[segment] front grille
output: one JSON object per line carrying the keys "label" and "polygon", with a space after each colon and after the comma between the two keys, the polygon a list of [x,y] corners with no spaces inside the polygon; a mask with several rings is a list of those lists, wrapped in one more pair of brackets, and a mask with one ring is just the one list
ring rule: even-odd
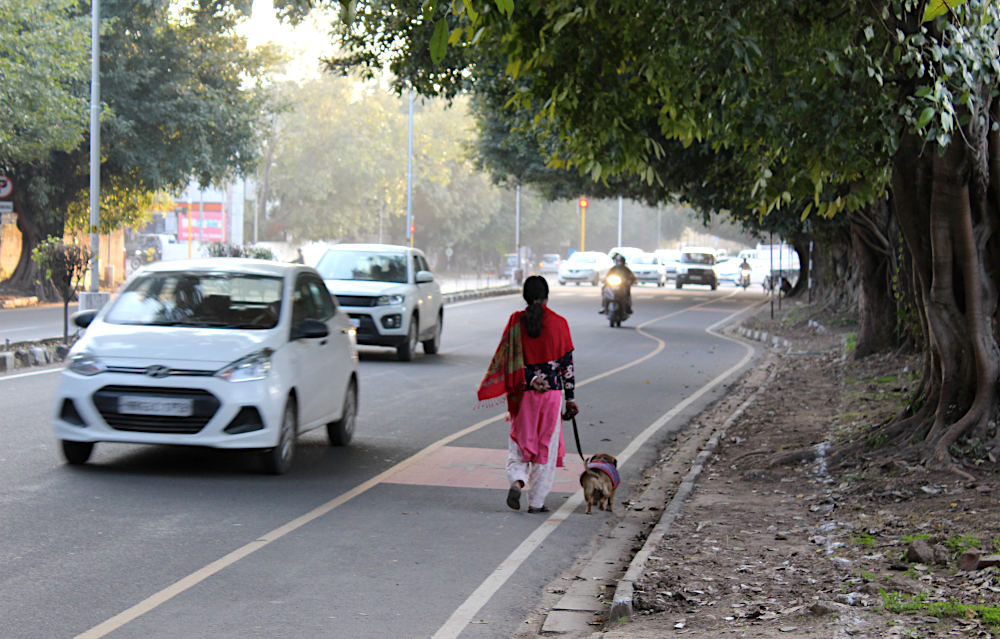
{"label": "front grille", "polygon": [[338,295],[336,297],[339,305],[351,307],[371,307],[375,306],[378,298],[370,296],[360,296]]}
{"label": "front grille", "polygon": [[[207,391],[196,389],[127,386],[105,386],[93,394],[94,405],[108,425],[114,429],[124,431],[175,434],[194,434],[199,432],[215,414],[220,405],[219,400]],[[193,400],[193,408],[192,415],[184,417],[124,414],[118,413],[119,397],[132,395],[169,398],[188,398]]]}
{"label": "front grille", "polygon": [[[189,376],[198,377],[213,376],[215,371],[192,369],[170,369],[165,376]],[[146,375],[149,367],[108,366],[107,371],[117,373]]]}
{"label": "front grille", "polygon": [[374,321],[372,317],[366,314],[350,314],[350,317],[359,321],[359,325],[356,329],[356,338],[360,341],[377,338],[379,334]]}

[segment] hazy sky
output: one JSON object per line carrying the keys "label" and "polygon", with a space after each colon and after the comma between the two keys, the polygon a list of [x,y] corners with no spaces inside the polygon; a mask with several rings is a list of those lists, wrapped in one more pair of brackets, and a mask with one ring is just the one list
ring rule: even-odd
{"label": "hazy sky", "polygon": [[287,79],[300,80],[306,77],[314,77],[320,74],[320,58],[333,52],[332,40],[328,32],[331,18],[316,12],[300,25],[294,28],[278,22],[274,14],[272,0],[253,0],[251,19],[245,24],[242,30],[246,35],[251,47],[272,42],[282,47],[292,59],[288,66]]}

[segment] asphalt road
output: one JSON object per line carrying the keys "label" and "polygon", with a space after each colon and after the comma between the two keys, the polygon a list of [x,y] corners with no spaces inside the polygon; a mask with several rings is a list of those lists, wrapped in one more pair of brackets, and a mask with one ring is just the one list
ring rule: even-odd
{"label": "asphalt road", "polygon": [[[113,637],[118,638],[436,637],[497,638],[512,636],[534,606],[546,584],[574,563],[609,523],[607,513],[587,517],[580,506],[577,479],[580,469],[570,429],[566,437],[568,463],[549,498],[549,516],[509,510],[505,505],[506,424],[499,409],[474,410],[475,392],[509,313],[524,306],[519,297],[509,296],[447,306],[441,354],[398,363],[390,350],[361,348],[361,416],[353,444],[345,449],[330,448],[320,433],[301,439],[293,472],[280,478],[259,474],[254,455],[198,449],[99,444],[89,466],[64,466],[50,428],[58,371],[51,369],[0,376],[0,423],[7,441],[0,454],[0,631],[5,638]],[[625,483],[638,479],[668,436],[719,394],[750,359],[750,347],[707,331],[764,299],[758,293],[730,290],[637,288],[634,292],[636,314],[621,329],[611,329],[599,314],[597,288],[556,286],[549,306],[569,319],[576,350],[580,434],[585,453],[610,452],[627,458],[621,472]],[[659,418],[682,406],[669,420]]]}

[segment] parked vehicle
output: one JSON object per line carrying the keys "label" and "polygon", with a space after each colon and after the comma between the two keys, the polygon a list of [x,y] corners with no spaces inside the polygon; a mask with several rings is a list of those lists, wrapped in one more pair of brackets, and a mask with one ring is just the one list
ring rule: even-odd
{"label": "parked vehicle", "polygon": [[331,445],[346,445],[353,436],[357,412],[358,374],[354,330],[346,314],[338,310],[318,273],[310,267],[256,260],[217,258],[205,260],[162,262],[144,267],[127,281],[116,299],[99,311],[89,310],[76,313],[73,321],[86,331],[69,352],[59,386],[55,409],[55,433],[69,464],[86,464],[97,442],[185,445],[232,449],[258,449],[267,472],[284,474],[292,463],[298,434],[325,426]]}
{"label": "parked vehicle", "polygon": [[658,256],[652,253],[643,253],[633,257],[631,260],[627,260],[627,265],[636,277],[637,282],[655,284],[659,287],[663,287],[667,281],[666,270]]}
{"label": "parked vehicle", "polygon": [[561,262],[558,274],[558,281],[562,286],[569,282],[576,282],[579,286],[580,282],[588,282],[595,287],[602,281],[613,264],[612,260],[607,254],[594,251],[585,251],[574,253]]}
{"label": "parked vehicle", "polygon": [[357,328],[357,344],[394,347],[400,361],[411,361],[420,342],[425,354],[435,354],[439,351],[443,322],[443,298],[424,255],[420,250],[404,246],[377,244],[338,244],[327,250],[316,266],[326,285]]}
{"label": "parked vehicle", "polygon": [[683,249],[677,273],[675,284],[677,289],[682,289],[685,284],[696,284],[707,285],[713,290],[717,290],[718,280],[714,267],[716,260],[715,250],[709,248],[693,247]]}

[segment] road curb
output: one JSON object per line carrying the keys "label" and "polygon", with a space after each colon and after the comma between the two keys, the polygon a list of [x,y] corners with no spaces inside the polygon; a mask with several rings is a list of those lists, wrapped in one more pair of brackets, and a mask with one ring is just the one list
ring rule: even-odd
{"label": "road curb", "polygon": [[511,285],[502,287],[464,291],[443,294],[444,302],[446,304],[498,296],[517,294],[521,293],[521,288],[516,286]]}
{"label": "road curb", "polygon": [[645,570],[646,563],[672,525],[687,499],[694,490],[695,484],[706,463],[729,428],[771,383],[778,372],[774,367],[765,382],[754,391],[713,433],[700,452],[655,526],[645,540],[642,547],[633,557],[624,575],[616,585],[609,617],[610,622],[623,622],[631,620],[634,616],[633,599],[635,583],[640,579]]}

